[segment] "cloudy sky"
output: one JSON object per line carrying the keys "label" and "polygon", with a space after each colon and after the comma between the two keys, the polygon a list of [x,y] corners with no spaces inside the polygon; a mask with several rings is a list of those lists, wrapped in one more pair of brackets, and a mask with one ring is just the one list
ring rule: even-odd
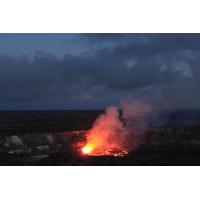
{"label": "cloudy sky", "polygon": [[109,105],[117,104],[124,98],[130,97],[145,100],[161,108],[200,108],[200,95],[199,91],[200,79],[200,34],[0,34],[0,110],[14,110],[65,109],[95,109],[104,108]]}

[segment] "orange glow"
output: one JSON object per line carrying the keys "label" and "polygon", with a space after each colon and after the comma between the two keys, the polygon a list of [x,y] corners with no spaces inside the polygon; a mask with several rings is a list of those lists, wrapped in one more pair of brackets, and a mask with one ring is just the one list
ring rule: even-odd
{"label": "orange glow", "polygon": [[86,139],[87,143],[85,145],[81,150],[83,154],[91,156],[108,156],[121,157],[127,155],[128,153],[126,146],[126,141],[127,132],[123,127],[123,123],[120,121],[119,116],[119,111],[114,107],[109,107],[111,108],[107,109],[105,114],[100,115],[98,119],[95,122],[92,128],[88,131],[86,135]]}
{"label": "orange glow", "polygon": [[88,144],[82,148],[82,153],[85,154],[89,154],[93,151],[94,147],[93,145]]}
{"label": "orange glow", "polygon": [[[91,142],[87,143],[84,147],[83,146],[81,150],[83,154],[93,156],[107,156],[122,157],[128,154],[129,153],[125,150],[122,150],[122,149],[118,147],[119,148],[110,148],[109,146],[105,147],[104,147],[103,143],[98,143],[100,142],[94,143],[89,143]],[[103,145],[103,149],[102,147]]]}

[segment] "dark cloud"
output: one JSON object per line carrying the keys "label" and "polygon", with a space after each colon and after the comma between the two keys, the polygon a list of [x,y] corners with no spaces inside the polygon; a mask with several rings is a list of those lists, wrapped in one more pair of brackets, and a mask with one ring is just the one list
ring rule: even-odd
{"label": "dark cloud", "polygon": [[38,50],[32,58],[24,56],[18,57],[0,55],[0,109],[43,109],[86,108],[97,108],[107,106],[108,104],[115,103],[125,96],[133,95],[138,96],[149,96],[150,93],[155,91],[165,99],[162,103],[170,107],[176,108],[181,107],[200,107],[200,96],[197,91],[196,87],[200,82],[200,34],[81,34],[76,37],[86,46],[85,51],[79,54],[69,53],[60,58]]}

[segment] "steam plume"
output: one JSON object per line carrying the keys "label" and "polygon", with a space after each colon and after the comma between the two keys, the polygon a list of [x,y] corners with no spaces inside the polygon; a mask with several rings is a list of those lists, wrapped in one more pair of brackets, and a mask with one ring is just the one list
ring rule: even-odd
{"label": "steam plume", "polygon": [[113,148],[125,150],[129,151],[133,150],[138,146],[141,141],[142,137],[147,125],[146,122],[146,117],[150,114],[152,110],[151,106],[141,101],[135,100],[129,98],[121,103],[121,107],[112,106],[107,108],[104,114],[100,115],[98,119],[95,122],[92,128],[88,133],[87,140],[90,145],[91,146],[95,144],[94,151],[98,153],[100,152],[104,152],[108,149]]}

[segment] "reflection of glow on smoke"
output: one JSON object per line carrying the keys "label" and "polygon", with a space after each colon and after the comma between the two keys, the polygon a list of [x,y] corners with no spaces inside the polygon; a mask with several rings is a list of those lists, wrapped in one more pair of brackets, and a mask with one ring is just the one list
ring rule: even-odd
{"label": "reflection of glow on smoke", "polygon": [[100,156],[105,155],[116,156],[114,157],[120,156],[124,156],[128,154],[128,152],[134,150],[140,143],[139,139],[144,132],[146,125],[145,118],[151,111],[151,107],[143,102],[131,99],[126,99],[128,100],[122,102],[121,107],[121,115],[118,107],[112,106],[107,108],[104,114],[101,114],[94,123],[92,129],[88,131],[86,137],[87,141],[84,147],[82,147],[82,153],[88,155]]}
{"label": "reflection of glow on smoke", "polygon": [[124,150],[126,149],[125,147],[127,132],[123,127],[123,124],[119,117],[119,113],[118,108],[114,107],[108,107],[110,108],[106,109],[106,113],[99,116],[99,117],[95,122],[91,130],[88,131],[87,136],[87,141],[86,145],[82,148],[82,153],[87,155],[102,156],[102,155],[119,156],[125,155],[128,153]]}

